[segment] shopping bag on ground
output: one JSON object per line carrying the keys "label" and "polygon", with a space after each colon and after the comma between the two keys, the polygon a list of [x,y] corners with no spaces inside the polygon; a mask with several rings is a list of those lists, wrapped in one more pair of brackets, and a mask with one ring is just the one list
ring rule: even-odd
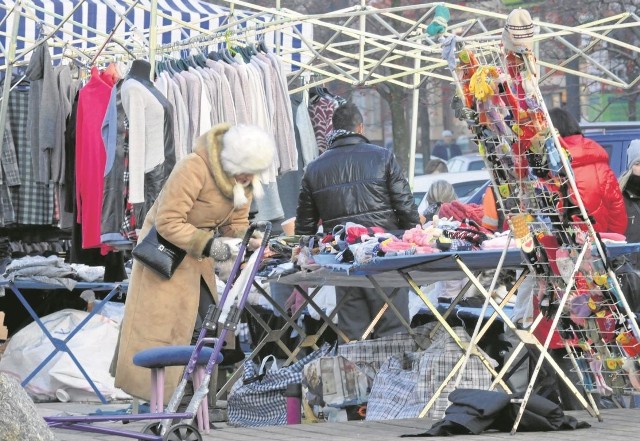
{"label": "shopping bag on ground", "polygon": [[[379,420],[409,418],[416,418],[431,399],[464,354],[453,338],[444,328],[440,327],[435,333],[432,344],[424,351],[395,355],[387,360],[380,368],[374,380],[369,398],[366,415],[366,420]],[[458,388],[488,389],[491,384],[492,376],[477,354],[473,354],[468,361]],[[427,414],[431,418],[441,418],[449,403],[448,396],[454,389],[457,373],[448,382]],[[463,343],[470,342],[470,337],[462,327],[454,327],[454,332]],[[482,352],[483,357],[494,367],[498,364]]]}
{"label": "shopping bag on ground", "polygon": [[365,404],[375,375],[375,371],[364,366],[362,368],[355,363],[341,356],[324,356],[309,363],[304,367],[302,383],[303,397],[310,407],[324,411],[325,406],[337,408]]}
{"label": "shopping bag on ground", "polygon": [[382,337],[375,339],[370,339],[338,345],[337,354],[344,357],[357,365],[364,364],[377,370],[389,357],[406,352],[412,352],[425,349],[432,343],[429,336],[436,323],[432,322],[417,327],[412,330],[414,335],[404,332]]}
{"label": "shopping bag on ground", "polygon": [[301,384],[304,366],[310,362],[328,353],[332,347],[326,343],[319,349],[287,367],[278,368],[273,356],[265,357],[260,368],[251,360],[246,360],[243,365],[244,369],[243,377],[235,383],[231,390],[227,401],[228,423],[235,426],[258,426],[285,425],[287,421],[286,400],[283,394],[289,384]]}

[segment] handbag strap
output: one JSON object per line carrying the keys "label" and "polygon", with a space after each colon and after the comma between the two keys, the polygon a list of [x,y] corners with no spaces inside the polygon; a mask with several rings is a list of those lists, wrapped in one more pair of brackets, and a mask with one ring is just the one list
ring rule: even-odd
{"label": "handbag strap", "polygon": [[214,236],[218,236],[218,229],[226,222],[227,222],[235,210],[235,207],[232,207],[232,208],[227,214],[224,219],[212,228],[212,232],[213,230],[215,232]]}
{"label": "handbag strap", "polygon": [[274,372],[278,370],[276,357],[273,355],[268,355],[263,359],[259,369],[258,374],[261,375],[265,374],[266,363],[271,359],[272,360],[272,364],[269,370],[272,372]]}
{"label": "handbag strap", "polygon": [[245,364],[244,377],[242,382],[244,386],[245,385],[261,381],[265,376],[266,372],[264,372],[265,367],[268,360],[272,358],[272,364],[270,370],[270,372],[274,373],[278,371],[277,362],[277,358],[273,355],[267,355],[263,360],[257,372],[255,372],[254,367],[253,361],[249,360],[250,359],[245,360]]}

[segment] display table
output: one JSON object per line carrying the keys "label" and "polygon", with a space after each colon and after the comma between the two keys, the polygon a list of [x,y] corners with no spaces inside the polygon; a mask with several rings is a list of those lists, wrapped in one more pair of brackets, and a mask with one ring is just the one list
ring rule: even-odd
{"label": "display table", "polygon": [[[262,347],[266,342],[277,340],[288,328],[293,327],[305,308],[314,308],[320,315],[324,324],[314,336],[300,335],[305,343],[311,347],[327,327],[333,328],[341,339],[341,333],[332,320],[340,307],[339,303],[330,315],[325,314],[313,301],[314,296],[323,285],[352,286],[373,288],[393,307],[381,288],[407,286],[420,296],[429,312],[439,321],[438,326],[444,326],[451,336],[467,353],[467,357],[473,354],[479,356],[502,388],[509,392],[509,387],[501,380],[505,373],[497,373],[477,349],[477,343],[489,329],[490,325],[497,319],[514,328],[505,307],[528,273],[521,251],[516,248],[504,250],[484,250],[464,252],[447,252],[395,257],[379,257],[365,265],[354,265],[338,263],[332,254],[315,255],[314,259],[319,268],[309,271],[302,271],[270,279],[270,281],[293,286],[304,296],[305,302],[292,316],[286,316],[280,307],[279,313],[289,319],[281,329],[268,330],[264,338],[253,347]],[[463,312],[484,318],[482,326],[473,337],[469,347],[464,347],[456,334],[447,322],[448,315],[461,311],[457,304],[471,284],[478,286],[477,275],[480,271],[494,270],[500,265],[500,269],[512,269],[521,270],[521,275],[514,286],[499,304],[489,296],[486,308],[474,308]],[[443,313],[425,297],[420,287],[440,281],[461,279],[469,276],[469,282],[452,302],[449,308]],[[640,251],[640,244],[609,244],[607,248],[610,258]],[[464,370],[465,360],[461,360],[420,415],[424,416],[439,394],[460,369]],[[219,395],[230,388],[241,373],[235,372],[226,384],[222,386]],[[289,359],[294,359],[299,347],[289,353]],[[254,357],[258,351],[254,351],[249,357]],[[409,325],[405,323],[406,328],[411,332]],[[267,297],[276,308],[275,302]],[[532,342],[529,335],[527,342]],[[295,328],[300,333],[300,327]],[[342,335],[343,340],[348,340]]]}
{"label": "display table", "polygon": [[22,294],[21,290],[26,289],[58,289],[66,289],[58,285],[36,282],[29,280],[22,280],[10,281],[0,278],[0,287],[8,288],[21,303],[54,347],[50,354],[30,373],[25,377],[21,384],[24,386],[48,364],[58,352],[66,352],[104,405],[108,402],[98,389],[68,345],[69,341],[88,323],[95,314],[99,313],[103,306],[115,296],[127,294],[128,282],[111,283],[99,282],[92,283],[88,282],[78,282],[73,289],[85,290],[89,289],[98,292],[107,292],[103,299],[95,302],[91,312],[63,339],[55,338],[44,325],[41,319]]}

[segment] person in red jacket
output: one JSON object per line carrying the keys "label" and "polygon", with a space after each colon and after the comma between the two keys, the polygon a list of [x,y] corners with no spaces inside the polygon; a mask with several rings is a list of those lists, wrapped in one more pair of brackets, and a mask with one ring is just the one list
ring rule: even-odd
{"label": "person in red jacket", "polygon": [[592,218],[595,231],[600,232],[612,232],[624,235],[627,227],[627,219],[624,199],[616,177],[609,164],[609,158],[605,149],[596,142],[583,135],[578,122],[572,115],[562,108],[554,108],[549,111],[552,124],[558,131],[561,143],[571,156],[571,166],[578,191],[587,212]]}
{"label": "person in red jacket", "polygon": [[[550,118],[560,137],[560,143],[568,152],[571,158],[571,166],[578,191],[585,208],[592,221],[595,232],[611,232],[624,234],[627,226],[627,220],[625,202],[616,177],[609,164],[609,158],[605,149],[596,142],[584,136],[576,119],[564,109],[554,108],[549,111]],[[564,372],[581,391],[580,380],[567,359],[563,341],[558,332],[554,331],[549,347],[549,352]],[[580,402],[555,375],[548,377],[549,382],[548,387],[556,390],[562,410],[574,410],[583,408]],[[552,319],[544,318],[533,332],[540,342],[544,342],[550,330]],[[533,316],[539,314],[539,305],[533,300]]]}

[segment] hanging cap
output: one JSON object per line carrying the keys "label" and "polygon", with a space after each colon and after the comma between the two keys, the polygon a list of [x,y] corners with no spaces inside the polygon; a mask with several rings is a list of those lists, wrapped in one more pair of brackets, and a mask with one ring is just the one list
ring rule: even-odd
{"label": "hanging cap", "polygon": [[505,49],[508,51],[519,53],[525,51],[533,51],[533,46],[534,26],[529,12],[525,9],[513,9],[506,19],[506,24],[502,34],[502,39]]}

